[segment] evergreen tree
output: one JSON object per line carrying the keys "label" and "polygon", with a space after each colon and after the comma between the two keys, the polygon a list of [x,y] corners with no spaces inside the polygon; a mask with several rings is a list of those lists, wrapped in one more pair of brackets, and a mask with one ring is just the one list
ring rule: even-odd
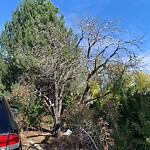
{"label": "evergreen tree", "polygon": [[[16,73],[18,73],[18,68],[21,68],[22,70],[19,75],[20,75],[19,82],[25,85],[29,86],[36,91],[38,98],[44,99],[50,113],[53,117],[55,122],[55,130],[60,126],[60,117],[62,109],[62,102],[65,88],[70,81],[75,81],[81,66],[80,54],[80,50],[76,46],[76,40],[73,36],[72,30],[65,28],[63,16],[59,17],[57,16],[58,12],[58,8],[54,7],[50,1],[44,0],[25,0],[13,13],[12,20],[7,22],[1,36],[1,46],[7,55],[7,62],[14,70],[9,72],[10,77],[11,75],[10,84],[12,77],[16,80]],[[17,70],[13,65],[17,66]],[[17,78],[19,77],[17,74]]]}

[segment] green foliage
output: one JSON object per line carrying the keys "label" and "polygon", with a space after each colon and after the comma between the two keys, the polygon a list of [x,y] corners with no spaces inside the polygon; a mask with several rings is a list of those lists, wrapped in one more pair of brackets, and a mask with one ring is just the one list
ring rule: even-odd
{"label": "green foliage", "polygon": [[39,127],[42,114],[43,114],[43,106],[40,100],[38,99],[36,99],[35,95],[32,93],[30,88],[26,86],[14,85],[11,94],[7,95],[7,98],[12,108],[17,108],[19,110],[19,114],[18,114],[22,119],[20,120],[23,124],[22,128],[33,127]]}
{"label": "green foliage", "polygon": [[[57,18],[56,14],[58,13],[58,9],[54,7],[52,3],[49,1],[45,0],[41,1],[37,0],[32,1],[30,0],[26,0],[22,3],[21,3],[19,7],[13,12],[12,16],[12,20],[7,22],[5,25],[5,28],[2,33],[1,40],[1,45],[11,56],[13,53],[14,57],[16,53],[17,56],[17,53],[25,50],[28,53],[32,53],[31,50],[32,47],[37,43],[35,38],[34,36],[36,31],[41,31],[40,27],[40,23],[42,23],[46,24],[45,28],[51,22],[53,22],[57,20]],[[46,39],[41,39],[41,44],[44,44],[45,40]],[[60,23],[62,22],[58,22],[62,25],[64,25]]]}
{"label": "green foliage", "polygon": [[26,115],[25,122],[26,126],[29,127],[40,127],[41,120],[43,109],[41,108],[43,108],[40,101],[37,99],[29,106],[29,107],[26,112],[25,117]]}
{"label": "green foliage", "polygon": [[136,146],[136,149],[140,149],[145,150],[149,147],[147,140],[150,136],[150,115],[149,117],[150,112],[149,108],[150,104],[150,94],[148,93],[144,95],[141,93],[136,93],[132,95],[131,93],[128,93],[127,98],[120,101],[121,103],[121,105],[119,109],[120,116],[118,119],[118,124],[120,129],[120,135],[117,139],[116,141],[116,145],[122,145],[122,150],[123,148],[128,149],[134,149]]}
{"label": "green foliage", "polygon": [[[58,10],[58,8],[54,7],[52,3],[50,1],[44,0],[35,0],[33,1],[29,0],[25,0],[24,2],[20,4],[14,12],[13,12],[11,21],[7,21],[5,24],[5,27],[2,32],[0,38],[0,44],[1,48],[0,53],[0,62],[2,61],[0,68],[7,68],[6,72],[3,75],[1,79],[2,83],[5,87],[7,91],[11,91],[11,86],[17,82],[22,74],[26,71],[29,70],[33,73],[32,69],[37,67],[37,64],[39,63],[38,56],[39,58],[39,53],[42,53],[41,49],[35,50],[35,47],[41,46],[41,47],[48,43],[48,39],[44,35],[40,34],[41,35],[37,34],[40,33],[44,30],[48,28],[53,24],[55,26],[59,25],[58,26],[63,30],[67,30],[64,26],[63,16],[62,15],[59,19],[57,16]],[[6,67],[3,66],[5,65]]]}
{"label": "green foliage", "polygon": [[146,142],[150,144],[150,137],[148,137],[147,139],[146,137]]}
{"label": "green foliage", "polygon": [[99,94],[100,90],[100,83],[97,82],[99,81],[94,81],[96,80],[90,82],[90,88],[89,92],[91,97],[95,97]]}
{"label": "green foliage", "polygon": [[[114,149],[125,150],[130,150],[134,149],[141,150],[146,150],[149,148],[150,126],[150,113],[149,109],[150,103],[150,94],[148,93],[149,89],[149,75],[147,74],[142,73],[141,77],[138,75],[133,76],[125,75],[122,79],[122,85],[116,85],[120,83],[114,83],[115,85],[114,91],[108,96],[104,98],[99,100],[93,101],[93,103],[90,103],[90,108],[95,111],[94,112],[94,117],[97,121],[97,118],[102,117],[106,119],[112,127],[114,140],[115,141],[115,145]],[[139,83],[141,83],[141,87],[140,85]],[[131,84],[134,83],[136,84]],[[137,91],[139,92],[134,92]]]}
{"label": "green foliage", "polygon": [[1,95],[5,93],[5,87],[3,83],[1,81],[1,76],[0,78],[0,93]]}
{"label": "green foliage", "polygon": [[145,92],[150,90],[150,74],[145,73],[141,72],[139,72],[135,74],[133,78],[134,80],[135,88],[137,91],[145,93]]}
{"label": "green foliage", "polygon": [[1,81],[3,85],[4,86],[6,91],[11,92],[13,84],[16,84],[18,81],[18,77],[19,79],[20,75],[22,75],[24,69],[20,66],[16,65],[18,64],[12,63],[11,64],[7,64],[7,68],[6,72],[2,74]]}
{"label": "green foliage", "polygon": [[4,93],[5,89],[5,85],[3,84],[2,79],[4,76],[5,73],[6,75],[7,67],[5,63],[4,63],[2,54],[1,53],[2,53],[0,48],[0,91],[1,94]]}
{"label": "green foliage", "polygon": [[73,102],[73,96],[71,92],[67,92],[66,90],[65,95],[63,98],[62,107],[62,112],[68,107],[70,107]]}

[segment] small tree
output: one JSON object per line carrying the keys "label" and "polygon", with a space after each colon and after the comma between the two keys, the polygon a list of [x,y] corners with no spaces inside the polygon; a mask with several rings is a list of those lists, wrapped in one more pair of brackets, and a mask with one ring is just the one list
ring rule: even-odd
{"label": "small tree", "polygon": [[[28,80],[34,87],[37,91],[39,94],[39,96],[45,100],[46,104],[51,115],[53,116],[55,124],[55,128],[58,128],[60,123],[60,118],[62,111],[62,102],[64,95],[65,88],[67,87],[70,82],[74,82],[77,78],[79,75],[82,64],[80,57],[81,57],[81,51],[75,47],[75,41],[73,41],[70,37],[69,33],[59,31],[61,30],[57,27],[51,26],[51,28],[44,31],[41,31],[39,34],[46,36],[49,43],[41,47],[38,46],[38,50],[42,51],[45,54],[38,53],[42,56],[38,56],[37,60],[38,62],[37,64],[38,72],[35,72],[35,79],[31,78]],[[26,77],[26,75],[24,75],[24,80]],[[36,45],[35,47],[35,51],[36,49]]]}

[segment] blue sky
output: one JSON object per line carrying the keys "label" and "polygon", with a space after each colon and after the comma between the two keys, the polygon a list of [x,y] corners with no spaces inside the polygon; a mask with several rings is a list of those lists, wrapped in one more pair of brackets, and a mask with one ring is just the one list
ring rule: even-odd
{"label": "blue sky", "polygon": [[[150,16],[149,18],[150,12],[150,0],[52,0],[52,1],[54,5],[59,7],[60,13],[63,13],[65,16],[66,24],[67,26],[71,26],[73,18],[76,17],[80,17],[86,14],[87,14],[93,17],[102,17],[106,19],[106,20],[110,20],[118,18],[120,19],[120,24],[122,28],[135,35],[140,35],[145,34],[145,36],[143,40],[143,45],[142,47],[143,51],[140,55],[145,57],[145,62],[149,64],[150,67],[150,40],[149,42],[150,36]],[[12,12],[22,0],[1,0],[0,17],[0,32],[2,29],[6,21],[11,19],[11,16]]]}

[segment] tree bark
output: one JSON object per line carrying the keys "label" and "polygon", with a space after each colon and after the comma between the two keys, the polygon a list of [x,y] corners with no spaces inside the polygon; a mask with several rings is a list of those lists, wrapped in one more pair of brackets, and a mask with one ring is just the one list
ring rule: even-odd
{"label": "tree bark", "polygon": [[60,131],[61,125],[61,123],[60,114],[56,114],[54,117],[54,136],[58,137],[57,136]]}

